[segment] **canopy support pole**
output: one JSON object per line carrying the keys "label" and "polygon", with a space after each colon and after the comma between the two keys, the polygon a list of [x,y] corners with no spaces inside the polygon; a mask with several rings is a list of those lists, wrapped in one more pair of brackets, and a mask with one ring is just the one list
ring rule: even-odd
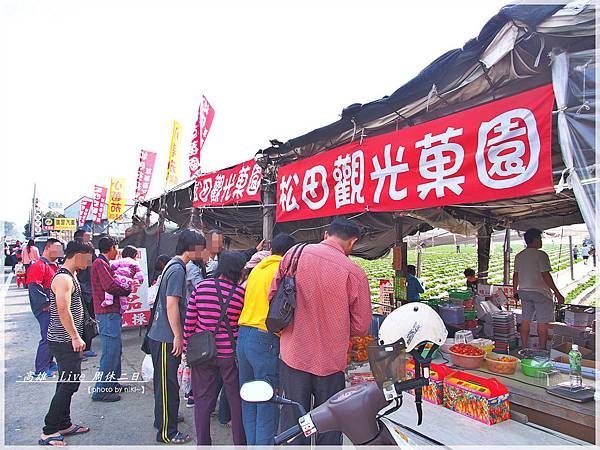
{"label": "canopy support pole", "polygon": [[569,235],[569,255],[570,271],[571,279],[575,281],[574,271],[574,267],[573,248],[572,237],[573,236]]}
{"label": "canopy support pole", "polygon": [[511,248],[511,231],[510,224],[507,224],[506,231],[505,230],[504,253],[503,278],[503,283],[506,285],[510,284],[511,260],[510,262]]}
{"label": "canopy support pole", "polygon": [[417,277],[421,277],[422,263],[422,248],[420,240],[420,230],[417,235],[417,244],[416,248],[417,254],[417,268],[416,266]]}
{"label": "canopy support pole", "polygon": [[190,223],[190,227],[197,230],[201,230],[202,229],[202,225],[200,217],[200,208],[194,207],[192,210]]}
{"label": "canopy support pole", "polygon": [[395,302],[395,308],[406,301],[406,270],[408,249],[407,244],[403,242],[403,218],[401,214],[395,212],[394,216],[395,228],[395,243],[393,257],[394,255],[393,262],[395,273],[395,285],[400,282],[400,289],[396,289]]}
{"label": "canopy support pole", "polygon": [[478,278],[488,285],[488,277],[490,254],[492,228],[488,220],[478,229],[477,239],[478,255]]}
{"label": "canopy support pole", "polygon": [[273,237],[274,228],[275,224],[275,220],[274,207],[270,205],[274,205],[276,200],[275,193],[271,186],[267,185],[263,192],[263,238],[265,242],[264,250],[271,250],[271,244]]}

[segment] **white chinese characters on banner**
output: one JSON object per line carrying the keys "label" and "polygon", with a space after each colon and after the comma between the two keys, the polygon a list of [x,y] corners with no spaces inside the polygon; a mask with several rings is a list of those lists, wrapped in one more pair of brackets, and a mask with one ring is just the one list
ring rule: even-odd
{"label": "white chinese characters on banner", "polygon": [[364,154],[360,149],[351,155],[347,153],[345,156],[340,155],[334,163],[333,178],[336,183],[334,188],[336,207],[344,206],[349,204],[364,203],[364,198],[362,191],[364,184]]}
{"label": "white chinese characters on banner", "polygon": [[425,199],[432,190],[434,190],[437,198],[444,197],[446,187],[459,196],[463,189],[460,185],[465,182],[465,176],[451,177],[460,170],[464,159],[464,150],[461,145],[454,143],[449,143],[450,139],[462,135],[463,129],[455,129],[449,126],[445,132],[434,136],[430,133],[425,135],[424,139],[414,144],[418,148],[423,148],[420,157],[419,169],[421,177],[434,181],[428,183],[420,184],[417,188],[420,199]]}
{"label": "white chinese characters on banner", "polygon": [[[329,187],[327,181],[327,172],[324,166],[318,165],[306,171],[303,182],[302,191],[302,198],[308,207],[313,210],[317,210],[323,207],[327,201],[329,193]],[[319,187],[322,191],[322,194],[319,194]]]}
{"label": "white chinese characters on banner", "polygon": [[254,201],[260,201],[261,197],[261,193],[260,188],[262,180],[262,169],[254,160],[241,164],[233,168],[201,176],[196,179],[194,205],[194,207],[210,206],[211,205],[215,206]]}
{"label": "white chinese characters on banner", "polygon": [[552,118],[553,92],[550,84],[522,93],[392,132],[365,138],[282,166],[278,170],[277,222],[281,222],[369,211],[375,212],[408,210],[458,204],[464,204],[535,195],[553,191],[552,170]]}
{"label": "white chinese characters on banner", "polygon": [[[294,195],[294,187],[297,187],[299,183],[299,178],[297,174],[293,174],[288,176],[283,176],[280,183],[280,190],[279,203],[283,211],[287,212],[291,212],[295,209],[300,209],[296,199]],[[294,184],[292,187],[292,181]]]}
{"label": "white chinese characters on banner", "polygon": [[[540,149],[540,141],[535,118],[531,110],[520,108],[508,111],[487,122],[483,122],[479,128],[476,158],[477,170],[480,181],[486,186],[495,189],[502,189],[517,186],[529,180],[537,173]],[[488,138],[491,132],[498,135]],[[523,141],[524,136],[528,145]],[[520,125],[521,120],[525,126]]]}
{"label": "white chinese characters on banner", "polygon": [[398,175],[409,171],[408,164],[403,162],[404,147],[400,146],[398,148],[395,159],[398,164],[392,166],[391,155],[391,144],[387,144],[384,149],[384,167],[382,168],[377,157],[373,156],[373,164],[375,169],[370,175],[371,180],[377,180],[377,185],[374,197],[374,203],[380,203],[381,194],[385,183],[386,178],[390,177],[389,188],[389,196],[394,200],[401,200],[407,196],[407,187],[399,189],[397,187]]}

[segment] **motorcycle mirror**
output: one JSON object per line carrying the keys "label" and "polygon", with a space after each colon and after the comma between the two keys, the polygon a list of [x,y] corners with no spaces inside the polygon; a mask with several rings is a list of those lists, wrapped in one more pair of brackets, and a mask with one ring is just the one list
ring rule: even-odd
{"label": "motorcycle mirror", "polygon": [[274,395],[274,391],[271,385],[265,381],[257,380],[244,383],[240,389],[240,395],[242,399],[248,402],[256,403],[263,402],[267,402],[271,400]]}

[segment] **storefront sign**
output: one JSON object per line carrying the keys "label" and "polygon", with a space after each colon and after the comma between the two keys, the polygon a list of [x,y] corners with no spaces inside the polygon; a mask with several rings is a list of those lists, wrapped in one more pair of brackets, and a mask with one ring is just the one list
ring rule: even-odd
{"label": "storefront sign", "polygon": [[92,221],[97,224],[101,223],[103,218],[104,211],[105,205],[106,207],[107,188],[95,185],[94,190],[94,195],[92,209]]}
{"label": "storefront sign", "polygon": [[148,303],[148,273],[146,248],[138,248],[138,254],[136,259],[142,271],[144,278],[144,282],[139,286],[135,286],[132,292],[127,299],[127,306],[122,316],[122,327],[126,327],[143,326],[148,324],[150,315],[150,307]]}
{"label": "storefront sign", "polygon": [[230,204],[237,204],[254,201],[260,202],[261,198],[261,191],[262,169],[253,159],[244,163],[238,165],[233,168],[201,176],[196,179],[194,200],[193,207],[218,206],[222,206]]}
{"label": "storefront sign", "polygon": [[115,221],[121,219],[123,214],[125,210],[125,199],[124,195],[125,187],[124,188],[125,182],[124,178],[111,178],[110,193],[109,197],[108,212],[108,221]]}
{"label": "storefront sign", "polygon": [[42,225],[41,229],[44,231],[53,231],[54,229],[54,218],[47,217],[42,219]]}
{"label": "storefront sign", "polygon": [[138,170],[138,174],[136,187],[135,200],[140,201],[144,200],[150,186],[157,153],[141,150],[140,157],[140,162]]}
{"label": "storefront sign", "polygon": [[178,122],[174,121],[173,128],[169,159],[168,162],[166,182],[166,188],[169,189],[175,186],[179,183],[179,154],[182,130],[181,126]]}
{"label": "storefront sign", "polygon": [[77,227],[77,219],[73,218],[54,218],[54,224],[53,231],[76,231]]}
{"label": "storefront sign", "polygon": [[83,227],[85,224],[89,215],[92,205],[92,200],[86,199],[81,199],[80,202],[80,207],[78,219],[78,223],[79,227]]}
{"label": "storefront sign", "polygon": [[194,131],[192,142],[189,154],[189,164],[190,178],[195,178],[200,172],[200,153],[206,140],[209,131],[214,117],[215,111],[208,101],[205,96],[202,96],[202,101],[199,108],[198,117]]}
{"label": "storefront sign", "polygon": [[553,191],[551,148],[552,109],[554,97],[551,85],[546,85],[529,91],[408,128],[354,142],[303,160],[281,167],[278,173],[277,221],[281,222],[365,211],[394,211],[479,202],[531,195]]}

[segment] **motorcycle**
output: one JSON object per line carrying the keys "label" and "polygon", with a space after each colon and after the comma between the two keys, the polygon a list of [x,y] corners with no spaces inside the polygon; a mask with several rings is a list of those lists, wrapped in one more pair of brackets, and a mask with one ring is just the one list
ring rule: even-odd
{"label": "motorcycle", "polygon": [[340,431],[355,445],[395,445],[402,448],[415,448],[415,443],[406,434],[415,434],[425,439],[427,444],[438,443],[386,417],[402,406],[402,393],[414,390],[419,426],[422,420],[421,389],[429,384],[429,371],[431,356],[438,346],[425,348],[426,343],[416,347],[410,352],[415,363],[415,378],[402,381],[395,381],[405,378],[405,353],[395,345],[381,346],[373,346],[368,348],[370,363],[376,382],[363,383],[344,389],[333,396],[327,401],[307,413],[301,404],[276,394],[270,384],[265,381],[251,381],[243,384],[240,390],[241,398],[248,402],[269,402],[297,408],[300,416],[298,423],[275,437],[275,445],[290,443],[297,437],[301,435],[308,437],[318,432]]}

